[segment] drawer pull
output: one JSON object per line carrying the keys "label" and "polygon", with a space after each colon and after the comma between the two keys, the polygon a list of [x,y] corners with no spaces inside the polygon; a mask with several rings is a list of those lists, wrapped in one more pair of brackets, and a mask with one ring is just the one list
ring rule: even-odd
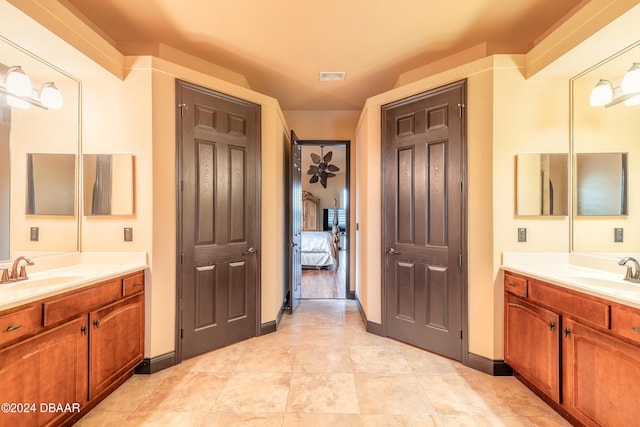
{"label": "drawer pull", "polygon": [[555,323],[553,321],[549,321],[548,324],[549,330],[552,331],[553,331],[554,327],[555,327]]}
{"label": "drawer pull", "polygon": [[640,333],[640,328],[634,327],[631,328],[631,329],[636,332],[639,333]]}
{"label": "drawer pull", "polygon": [[142,286],[142,284],[137,282],[133,284],[134,287],[138,287]]}
{"label": "drawer pull", "polygon": [[23,326],[20,324],[16,325],[9,325],[6,330],[8,332],[14,331],[19,329]]}
{"label": "drawer pull", "polygon": [[508,286],[513,287],[517,287],[517,284],[512,282],[510,282],[509,281]]}

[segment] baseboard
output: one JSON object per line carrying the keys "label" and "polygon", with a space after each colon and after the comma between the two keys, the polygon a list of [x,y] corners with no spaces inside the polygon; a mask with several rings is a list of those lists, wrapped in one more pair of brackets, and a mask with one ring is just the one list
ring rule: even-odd
{"label": "baseboard", "polygon": [[367,320],[366,315],[363,309],[359,299],[354,291],[354,298],[360,314],[366,327],[366,331],[373,334],[380,336],[385,336],[383,333],[383,329],[381,324],[372,322]]}
{"label": "baseboard", "polygon": [[472,353],[468,353],[468,366],[474,369],[488,374],[494,376],[511,376],[513,373],[512,369],[502,360],[494,360],[478,355]]}
{"label": "baseboard", "polygon": [[176,355],[174,351],[167,353],[150,358],[145,358],[135,369],[135,374],[152,374],[175,365],[176,363]]}
{"label": "baseboard", "polygon": [[261,324],[260,329],[260,336],[269,334],[277,331],[277,326],[278,322],[277,319],[272,321]]}

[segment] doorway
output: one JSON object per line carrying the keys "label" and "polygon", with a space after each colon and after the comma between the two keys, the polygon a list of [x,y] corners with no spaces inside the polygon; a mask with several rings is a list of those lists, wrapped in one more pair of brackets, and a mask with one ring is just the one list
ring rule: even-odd
{"label": "doorway", "polygon": [[466,81],[461,81],[387,105],[382,107],[383,135],[382,149],[383,169],[383,264],[385,327],[387,336],[460,361],[465,361],[466,335],[466,202],[465,162],[466,148]]}
{"label": "doorway", "polygon": [[[297,148],[299,159],[292,158],[292,164],[298,162],[298,167],[301,177],[299,187],[290,185],[291,197],[302,197],[302,205],[297,205],[291,200],[290,214],[301,216],[301,236],[300,243],[301,261],[300,290],[296,297],[304,299],[336,299],[355,298],[349,287],[349,259],[350,231],[349,227],[350,209],[349,203],[350,193],[350,141],[342,140],[295,140],[292,145]],[[294,132],[291,138],[296,138]],[[297,182],[292,178],[291,183]]]}
{"label": "doorway", "polygon": [[181,81],[176,81],[177,115],[178,220],[177,229],[178,259],[177,263],[178,327],[177,339],[178,361],[257,335],[259,325],[260,293],[259,269],[260,251],[260,178],[259,174],[260,150],[260,106],[255,104]]}

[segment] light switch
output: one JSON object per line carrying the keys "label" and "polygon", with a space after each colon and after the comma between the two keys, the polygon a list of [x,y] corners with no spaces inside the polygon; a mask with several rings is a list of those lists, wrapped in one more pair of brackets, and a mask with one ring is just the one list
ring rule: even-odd
{"label": "light switch", "polygon": [[623,242],[623,228],[614,228],[614,242]]}
{"label": "light switch", "polygon": [[39,227],[31,227],[30,230],[30,241],[38,241],[39,239]]}
{"label": "light switch", "polygon": [[124,241],[130,242],[133,241],[133,233],[132,228],[126,227],[128,228],[124,228]]}
{"label": "light switch", "polygon": [[526,228],[518,228],[518,242],[526,242],[527,240],[527,233]]}

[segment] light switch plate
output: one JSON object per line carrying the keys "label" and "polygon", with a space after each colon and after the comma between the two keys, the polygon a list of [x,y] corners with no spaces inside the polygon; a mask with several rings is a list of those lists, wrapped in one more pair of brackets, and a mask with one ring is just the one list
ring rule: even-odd
{"label": "light switch plate", "polygon": [[518,228],[518,242],[526,242],[527,240],[527,232],[526,228]]}
{"label": "light switch plate", "polygon": [[623,228],[614,228],[614,242],[623,242]]}
{"label": "light switch plate", "polygon": [[39,227],[31,227],[30,230],[30,241],[38,241],[39,239]]}
{"label": "light switch plate", "polygon": [[130,242],[133,241],[133,233],[132,228],[124,228],[124,241]]}

